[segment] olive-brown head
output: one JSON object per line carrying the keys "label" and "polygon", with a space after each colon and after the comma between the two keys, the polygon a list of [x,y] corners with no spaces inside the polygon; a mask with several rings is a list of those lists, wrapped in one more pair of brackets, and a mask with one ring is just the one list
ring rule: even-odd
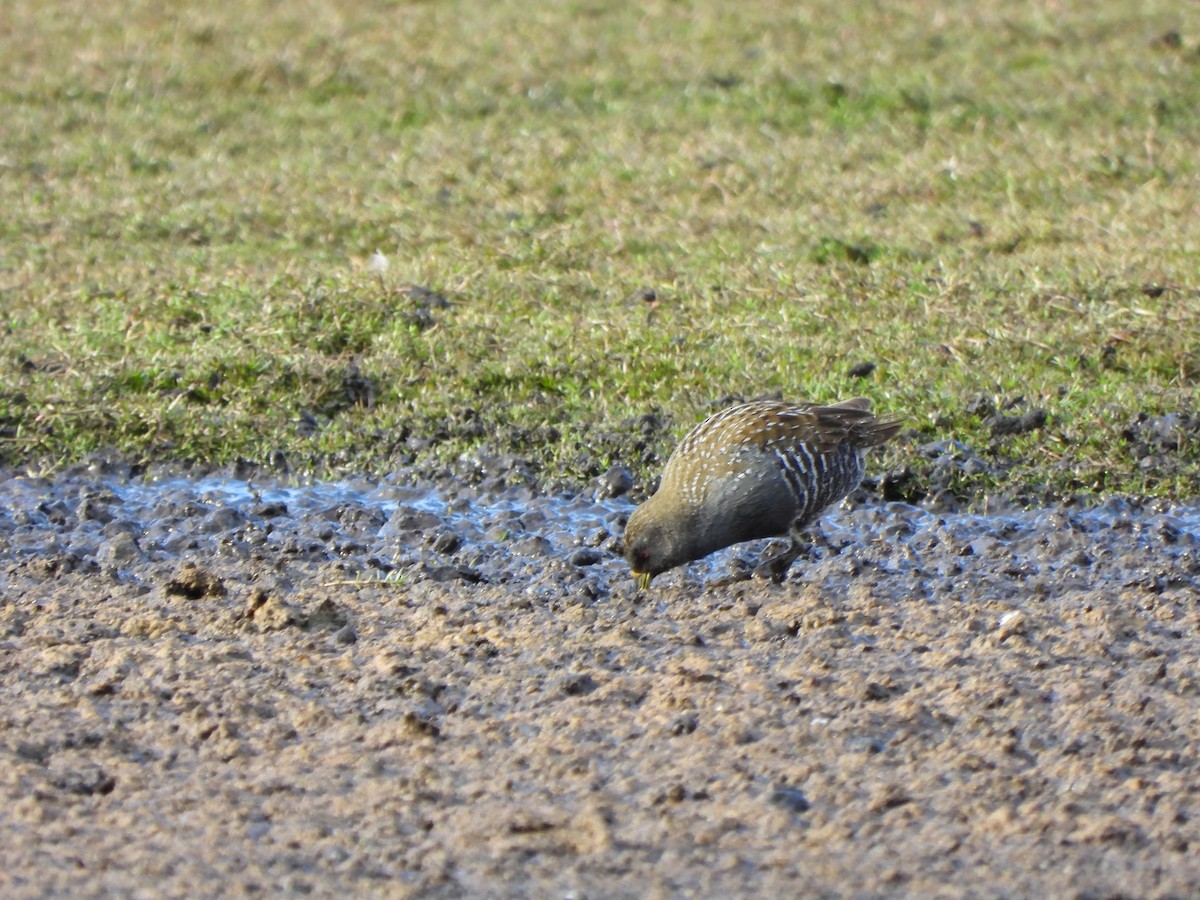
{"label": "olive-brown head", "polygon": [[627,522],[623,539],[625,555],[639,588],[645,590],[656,575],[696,558],[692,551],[686,519],[682,509],[672,502],[671,492],[661,490],[634,511]]}

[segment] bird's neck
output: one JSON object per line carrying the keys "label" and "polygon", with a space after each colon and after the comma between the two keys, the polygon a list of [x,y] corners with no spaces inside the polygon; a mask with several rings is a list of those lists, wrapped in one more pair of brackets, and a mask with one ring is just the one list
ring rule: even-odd
{"label": "bird's neck", "polygon": [[687,507],[686,514],[687,528],[683,530],[690,538],[689,545],[686,549],[691,558],[698,559],[738,541],[736,523],[731,520],[727,512],[720,504],[705,503]]}

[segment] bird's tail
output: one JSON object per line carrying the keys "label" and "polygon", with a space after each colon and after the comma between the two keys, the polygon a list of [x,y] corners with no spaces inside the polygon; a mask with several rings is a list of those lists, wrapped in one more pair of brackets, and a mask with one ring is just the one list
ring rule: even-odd
{"label": "bird's tail", "polygon": [[900,431],[903,423],[899,420],[878,418],[870,413],[870,400],[866,398],[854,398],[819,408],[816,413],[826,412],[839,418],[846,429],[847,443],[859,449],[865,449],[883,444]]}

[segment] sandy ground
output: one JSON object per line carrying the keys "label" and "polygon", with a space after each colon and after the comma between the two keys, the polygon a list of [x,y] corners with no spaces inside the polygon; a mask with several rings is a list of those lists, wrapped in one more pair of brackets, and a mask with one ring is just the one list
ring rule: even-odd
{"label": "sandy ground", "polygon": [[[9,504],[0,600],[0,891],[5,896],[199,896],[260,894],[585,897],[644,896],[1188,896],[1200,881],[1200,620],[1197,541],[1179,515],[1118,505],[1098,518],[1059,508],[1017,520],[970,520],[877,503],[838,513],[823,546],[781,585],[721,578],[710,569],[665,576],[638,596],[608,539],[594,534],[599,560],[568,559],[548,540],[536,576],[510,562],[505,574],[469,566],[498,546],[532,540],[519,530],[441,543],[448,567],[429,566],[429,528],[409,558],[392,528],[393,558],[407,560],[381,582],[368,545],[343,553],[346,535],[380,533],[379,520],[342,513],[323,549],[232,552],[227,538],[185,549],[123,530],[111,497],[103,516],[78,489],[64,502],[65,526],[27,521]],[[94,547],[71,550],[61,535],[95,514]],[[27,535],[41,526],[60,537],[34,553]]]}

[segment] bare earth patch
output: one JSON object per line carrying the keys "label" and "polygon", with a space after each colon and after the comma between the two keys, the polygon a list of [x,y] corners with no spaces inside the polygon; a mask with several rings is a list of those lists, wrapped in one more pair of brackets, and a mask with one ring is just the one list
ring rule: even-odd
{"label": "bare earth patch", "polygon": [[[106,537],[93,555],[16,553],[14,529],[0,579],[0,880],[5,896],[268,893],[581,896],[849,894],[1184,895],[1197,883],[1198,628],[1196,539],[1181,513],[1113,503],[1090,513],[1065,508],[987,519],[861,502],[833,514],[821,548],[781,586],[693,573],[662,577],[647,596],[635,594],[620,561],[602,540],[591,564],[568,564],[554,538],[540,545],[518,527],[483,538],[466,529],[444,568],[419,563],[428,539],[392,538],[397,577],[367,572],[374,545],[339,559],[341,542],[399,528],[363,514],[297,516],[334,525],[321,548],[247,551],[245,522],[184,563],[152,548]],[[513,547],[550,552],[535,573],[512,561],[489,567]],[[57,541],[77,531],[83,491],[63,503]],[[212,514],[192,508],[198,534]]]}

